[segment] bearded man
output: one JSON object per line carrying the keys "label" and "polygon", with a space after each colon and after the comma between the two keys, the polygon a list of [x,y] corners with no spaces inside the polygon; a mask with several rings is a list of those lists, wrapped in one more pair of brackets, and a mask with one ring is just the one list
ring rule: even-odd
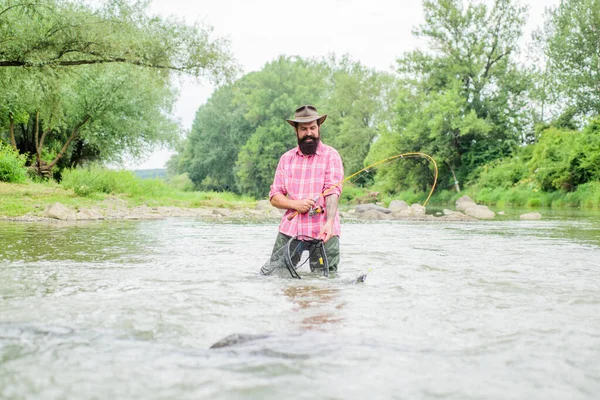
{"label": "bearded man", "polygon": [[[340,260],[339,249],[340,223],[338,209],[338,201],[342,190],[341,183],[344,177],[343,164],[340,156],[334,148],[321,142],[320,129],[328,114],[320,115],[313,105],[304,105],[296,110],[294,118],[285,120],[294,127],[298,146],[281,155],[270,191],[270,202],[274,207],[287,210],[281,221],[272,256],[294,237],[301,237],[321,241],[325,251],[329,271],[336,271]],[[318,267],[319,256],[311,253],[310,260],[311,271]]]}

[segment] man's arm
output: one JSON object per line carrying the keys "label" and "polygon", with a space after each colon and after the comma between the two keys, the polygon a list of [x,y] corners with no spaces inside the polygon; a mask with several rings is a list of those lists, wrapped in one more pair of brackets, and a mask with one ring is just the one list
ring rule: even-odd
{"label": "man's arm", "polygon": [[337,194],[332,194],[326,197],[326,222],[320,232],[319,237],[326,243],[333,235],[333,225],[335,217],[337,213],[338,209],[339,198]]}
{"label": "man's arm", "polygon": [[280,193],[277,193],[271,197],[270,201],[273,206],[280,209],[291,209],[299,212],[300,213],[305,213],[309,211],[312,206],[313,208],[316,204],[314,200],[312,199],[292,200]]}

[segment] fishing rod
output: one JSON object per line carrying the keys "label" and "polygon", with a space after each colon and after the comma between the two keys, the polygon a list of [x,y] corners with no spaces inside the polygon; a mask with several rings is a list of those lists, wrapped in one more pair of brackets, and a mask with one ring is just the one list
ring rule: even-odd
{"label": "fishing rod", "polygon": [[[433,163],[434,167],[434,181],[430,192],[427,198],[423,204],[424,207],[431,197],[435,189],[438,176],[438,169],[437,164],[433,158],[425,153],[417,152],[410,152],[396,155],[380,160],[354,173],[332,186],[314,198],[313,201],[317,203],[319,197],[323,197],[336,188],[360,174],[364,172],[369,172],[370,169],[380,164],[392,161],[396,159],[405,158],[422,157]],[[296,211],[286,218],[291,221],[299,212]]]}

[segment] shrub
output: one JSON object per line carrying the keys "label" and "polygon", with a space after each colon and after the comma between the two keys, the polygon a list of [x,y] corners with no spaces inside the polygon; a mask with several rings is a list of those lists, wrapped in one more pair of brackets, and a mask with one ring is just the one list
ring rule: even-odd
{"label": "shrub", "polygon": [[26,181],[27,177],[27,172],[25,167],[26,159],[25,155],[21,155],[9,146],[5,145],[0,142],[0,182],[21,183]]}
{"label": "shrub", "polygon": [[67,189],[71,189],[77,194],[83,196],[88,196],[94,193],[104,193],[108,194],[115,193],[125,193],[133,195],[138,193],[155,194],[156,190],[153,180],[143,180],[130,171],[116,171],[97,167],[90,168],[70,169],[63,171],[61,185]]}
{"label": "shrub", "polygon": [[176,175],[168,179],[168,184],[175,189],[180,191],[189,192],[194,191],[194,184],[189,177],[187,173]]}

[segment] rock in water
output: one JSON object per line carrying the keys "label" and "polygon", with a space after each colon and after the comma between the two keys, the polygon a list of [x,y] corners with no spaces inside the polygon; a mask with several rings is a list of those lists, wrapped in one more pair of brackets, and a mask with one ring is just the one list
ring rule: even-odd
{"label": "rock in water", "polygon": [[356,278],[354,283],[360,283],[365,282],[367,278],[367,274],[365,273],[363,273]]}
{"label": "rock in water", "polygon": [[267,338],[270,335],[264,334],[232,334],[218,341],[211,346],[210,345],[210,349],[229,347],[245,343],[251,341]]}

